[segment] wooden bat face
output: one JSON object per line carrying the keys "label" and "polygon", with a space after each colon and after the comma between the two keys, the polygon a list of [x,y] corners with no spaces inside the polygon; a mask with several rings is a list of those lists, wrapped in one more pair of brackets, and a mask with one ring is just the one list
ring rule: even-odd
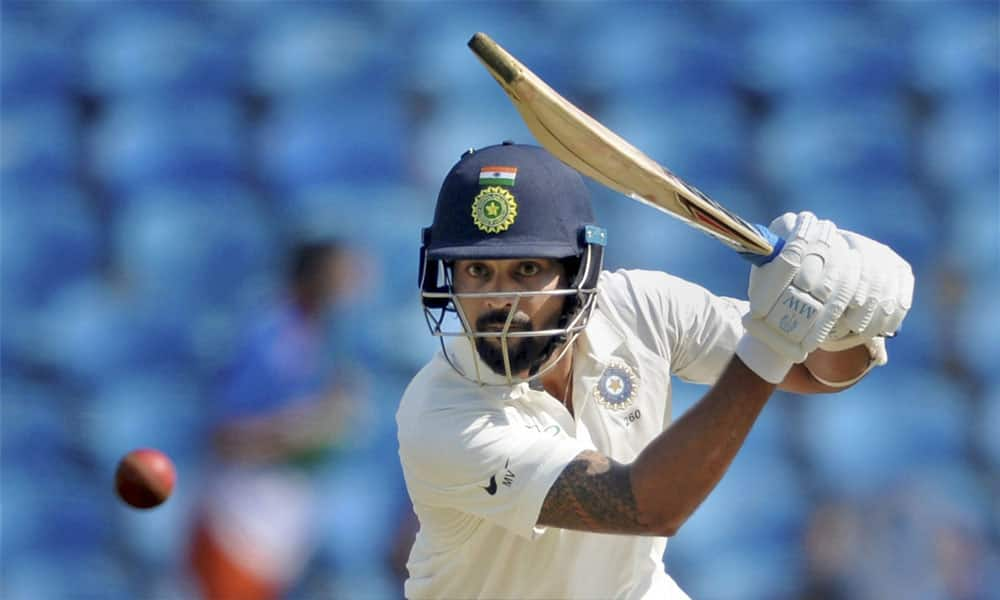
{"label": "wooden bat face", "polygon": [[669,214],[705,232],[740,252],[758,257],[772,255],[773,242],[760,228],[745,221],[675,175],[564,98],[484,33],[475,33],[468,45],[508,95],[528,127],[542,146],[555,156],[584,175],[614,190]]}

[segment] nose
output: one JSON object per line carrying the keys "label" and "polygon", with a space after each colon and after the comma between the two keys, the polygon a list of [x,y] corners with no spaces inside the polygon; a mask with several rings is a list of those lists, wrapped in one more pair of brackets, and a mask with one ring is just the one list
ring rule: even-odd
{"label": "nose", "polygon": [[516,291],[515,282],[501,275],[492,278],[489,283],[482,291],[492,294],[485,299],[485,304],[490,310],[503,309],[510,310],[516,303],[516,297],[512,295],[505,295]]}

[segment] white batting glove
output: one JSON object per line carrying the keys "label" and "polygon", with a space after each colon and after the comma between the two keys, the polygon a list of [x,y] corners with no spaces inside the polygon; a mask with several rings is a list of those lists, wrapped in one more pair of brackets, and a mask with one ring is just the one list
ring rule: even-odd
{"label": "white batting glove", "polygon": [[863,344],[879,336],[891,336],[896,333],[911,307],[915,281],[912,269],[908,262],[887,246],[864,236],[841,229],[841,234],[851,248],[858,250],[862,259],[861,281],[857,292],[850,302],[847,309],[829,337],[821,346],[824,350],[837,351]]}
{"label": "white batting glove", "polygon": [[744,316],[743,323],[747,332],[737,345],[737,354],[745,364],[770,383],[780,383],[794,363],[803,362],[807,355],[825,341],[857,292],[861,274],[860,253],[848,245],[832,222],[818,219],[812,213],[803,212],[796,215],[786,213],[771,223],[771,230],[785,237],[785,246],[777,257],[763,266],[751,268],[749,288],[750,312]]}

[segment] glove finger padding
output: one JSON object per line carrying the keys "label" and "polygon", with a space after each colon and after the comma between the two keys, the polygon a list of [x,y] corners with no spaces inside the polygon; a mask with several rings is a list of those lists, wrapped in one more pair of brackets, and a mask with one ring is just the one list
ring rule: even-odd
{"label": "glove finger padding", "polygon": [[829,286],[828,295],[815,325],[801,343],[802,349],[807,353],[812,352],[829,336],[834,326],[841,318],[858,289],[861,272],[861,261],[859,253],[845,244],[840,236],[835,234],[835,238],[831,242],[828,253],[828,264],[832,262],[832,269],[824,283]]}
{"label": "glove finger padding", "polygon": [[841,348],[851,347],[843,345],[849,340],[854,340],[856,345],[876,336],[896,334],[912,303],[914,280],[911,266],[888,246],[849,231],[840,231],[842,236],[850,247],[859,252],[862,263],[860,284],[843,317],[835,326],[823,348],[832,351],[834,346]]}
{"label": "glove finger padding", "polygon": [[[832,222],[818,220],[812,213],[804,212],[795,216],[795,225],[789,228],[790,217],[786,214],[772,222],[780,230],[791,231],[786,238],[785,247],[776,259],[762,266],[751,268],[749,295],[751,310],[743,319],[745,329],[756,341],[742,340],[737,351],[743,361],[764,378],[774,383],[780,382],[792,364],[803,361],[810,352],[826,339],[856,293],[860,279],[861,265],[859,253],[848,246]],[[763,357],[769,351],[774,355]]]}

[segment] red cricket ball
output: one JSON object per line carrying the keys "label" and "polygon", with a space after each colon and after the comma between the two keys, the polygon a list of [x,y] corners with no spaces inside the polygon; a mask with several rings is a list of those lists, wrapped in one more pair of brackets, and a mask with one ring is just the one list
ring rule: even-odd
{"label": "red cricket ball", "polygon": [[172,493],[176,479],[175,467],[169,457],[161,451],[150,448],[139,448],[128,453],[119,461],[115,476],[115,489],[119,497],[132,507],[143,509],[153,508],[164,502]]}

